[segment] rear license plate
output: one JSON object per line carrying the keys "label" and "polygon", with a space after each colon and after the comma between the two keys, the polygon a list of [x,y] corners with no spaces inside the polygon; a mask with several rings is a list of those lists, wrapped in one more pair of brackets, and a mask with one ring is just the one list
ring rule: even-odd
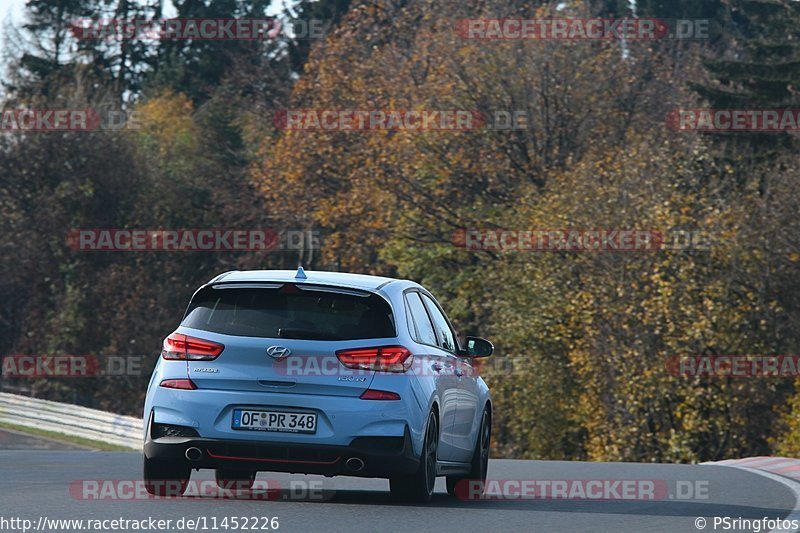
{"label": "rear license plate", "polygon": [[305,413],[265,410],[234,409],[231,429],[276,432],[309,433],[315,433],[317,425],[317,415],[313,413]]}

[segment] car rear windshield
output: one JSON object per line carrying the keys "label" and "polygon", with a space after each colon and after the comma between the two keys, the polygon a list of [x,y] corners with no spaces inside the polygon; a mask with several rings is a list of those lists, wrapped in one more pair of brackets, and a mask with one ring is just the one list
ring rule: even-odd
{"label": "car rear windshield", "polygon": [[387,301],[375,294],[358,291],[340,291],[318,287],[297,288],[293,285],[285,285],[274,288],[205,288],[196,294],[181,325],[191,328],[230,335],[254,337],[289,338],[315,340],[349,340],[391,337],[396,335],[391,309]]}

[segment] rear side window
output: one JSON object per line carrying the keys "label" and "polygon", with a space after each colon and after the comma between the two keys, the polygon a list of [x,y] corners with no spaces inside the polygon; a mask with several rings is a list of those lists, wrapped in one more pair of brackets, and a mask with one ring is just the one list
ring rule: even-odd
{"label": "rear side window", "polygon": [[435,332],[433,326],[421,300],[418,293],[414,292],[406,293],[406,299],[413,320],[413,324],[409,324],[413,339],[420,343],[434,346],[438,346]]}
{"label": "rear side window", "polygon": [[455,338],[445,317],[433,300],[426,295],[423,295],[424,300],[427,307],[433,320],[434,326],[438,334],[439,340],[439,346],[448,351],[456,352]]}
{"label": "rear side window", "polygon": [[191,328],[230,335],[254,337],[285,338],[316,340],[350,340],[395,337],[395,331],[391,307],[382,297],[371,293],[357,294],[345,294],[317,287],[312,290],[296,288],[290,284],[279,288],[205,288],[196,294],[181,325]]}

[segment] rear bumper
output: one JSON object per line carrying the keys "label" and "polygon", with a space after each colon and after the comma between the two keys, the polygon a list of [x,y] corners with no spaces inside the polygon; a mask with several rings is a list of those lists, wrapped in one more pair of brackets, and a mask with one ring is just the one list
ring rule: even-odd
{"label": "rear bumper", "polygon": [[[241,468],[253,470],[325,475],[329,476],[342,475],[384,478],[399,474],[410,474],[415,472],[419,465],[419,458],[414,455],[409,431],[406,427],[403,437],[356,437],[348,446],[277,443],[259,441],[231,440],[196,437],[164,437],[153,439],[148,428],[143,454],[149,459],[183,462],[194,468]],[[192,461],[187,459],[185,451],[190,448],[198,448],[202,453],[200,460]],[[360,470],[355,469],[347,463],[350,458],[360,459],[364,465]]]}

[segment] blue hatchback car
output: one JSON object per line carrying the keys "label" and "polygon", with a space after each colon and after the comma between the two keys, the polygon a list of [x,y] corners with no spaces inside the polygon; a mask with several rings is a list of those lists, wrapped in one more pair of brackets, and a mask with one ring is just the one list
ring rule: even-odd
{"label": "blue hatchback car", "polygon": [[355,274],[302,271],[235,271],[221,274],[195,291],[180,326],[164,340],[163,349],[149,384],[144,411],[144,481],[149,493],[164,495],[183,493],[193,469],[212,468],[221,487],[251,487],[258,471],[389,478],[391,493],[399,499],[425,502],[431,499],[436,476],[446,476],[449,493],[453,494],[458,481],[486,479],[493,407],[488,387],[474,370],[474,358],[490,356],[493,344],[479,337],[467,337],[463,346],[442,309],[427,289],[411,281]]}

